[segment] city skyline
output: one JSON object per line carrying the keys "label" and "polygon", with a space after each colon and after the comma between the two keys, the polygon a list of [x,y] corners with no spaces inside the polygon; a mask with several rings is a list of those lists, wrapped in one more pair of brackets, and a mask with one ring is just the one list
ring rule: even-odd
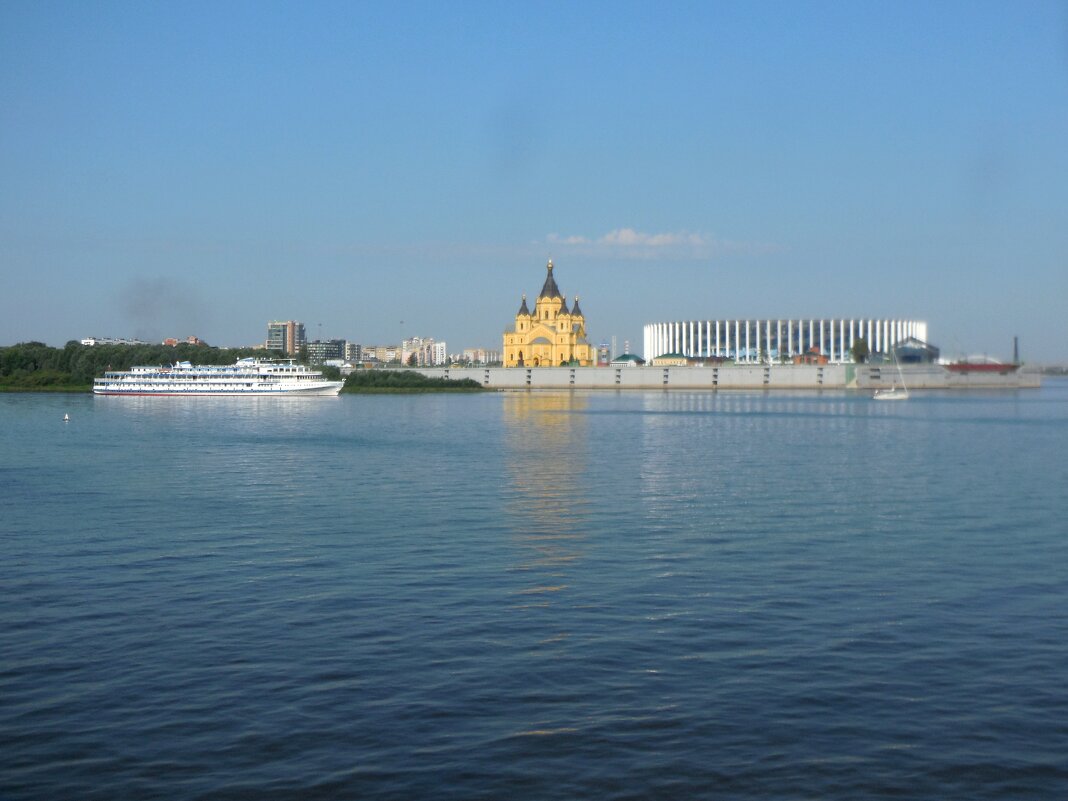
{"label": "city skyline", "polygon": [[41,4],[14,2],[0,8],[0,260],[0,345],[36,339],[55,345],[92,335],[153,339],[194,334],[216,345],[246,345],[262,337],[264,320],[302,320],[310,338],[392,343],[428,332],[460,348],[497,348],[523,293],[551,257],[586,313],[590,342],[642,342],[643,326],[659,320],[869,317],[924,320],[944,356],[984,353],[1010,359],[1015,335],[1025,361],[1068,362],[1068,230],[1068,7],[1062,3],[824,4],[543,5],[533,8],[416,4],[225,5]]}

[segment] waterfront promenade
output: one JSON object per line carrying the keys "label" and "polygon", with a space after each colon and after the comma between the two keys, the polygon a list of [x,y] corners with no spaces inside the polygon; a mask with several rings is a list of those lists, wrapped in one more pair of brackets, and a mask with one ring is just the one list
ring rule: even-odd
{"label": "waterfront promenade", "polygon": [[[565,389],[686,389],[791,390],[854,389],[862,392],[890,388],[895,382],[900,383],[897,370],[892,364],[870,365],[840,364],[812,365],[780,364],[732,365],[709,366],[573,367],[511,368],[496,367],[436,368],[418,368],[418,372],[430,377],[445,377],[451,380],[471,379],[488,388],[505,390],[534,389],[556,390]],[[1004,372],[952,372],[937,364],[903,366],[900,370],[909,389],[998,389],[1037,388],[1042,384],[1039,372],[1007,366]]]}

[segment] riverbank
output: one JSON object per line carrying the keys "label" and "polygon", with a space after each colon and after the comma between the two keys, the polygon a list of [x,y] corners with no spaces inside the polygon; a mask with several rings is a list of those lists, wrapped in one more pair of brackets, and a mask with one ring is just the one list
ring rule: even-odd
{"label": "riverbank", "polygon": [[390,369],[392,370],[357,370],[347,376],[341,394],[414,394],[448,392],[483,392],[487,389],[471,378],[444,376],[428,376],[416,370]]}
{"label": "riverbank", "polygon": [[35,386],[25,385],[0,385],[0,393],[59,393],[82,394],[91,392],[91,385],[76,384],[78,385],[55,385]]}

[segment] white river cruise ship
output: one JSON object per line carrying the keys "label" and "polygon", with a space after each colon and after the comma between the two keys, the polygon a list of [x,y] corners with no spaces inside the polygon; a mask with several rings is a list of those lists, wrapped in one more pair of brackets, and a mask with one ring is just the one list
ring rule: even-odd
{"label": "white river cruise ship", "polygon": [[135,366],[127,371],[106,371],[103,377],[94,380],[93,393],[99,395],[232,396],[333,396],[339,394],[344,382],[326,380],[323,375],[291,360],[279,361],[244,358],[231,365],[193,365],[189,362],[180,362],[172,366]]}

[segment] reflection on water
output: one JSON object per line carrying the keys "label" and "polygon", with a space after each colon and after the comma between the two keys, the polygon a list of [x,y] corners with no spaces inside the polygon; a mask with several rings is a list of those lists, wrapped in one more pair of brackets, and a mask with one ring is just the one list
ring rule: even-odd
{"label": "reflection on water", "polygon": [[[922,400],[908,404],[874,403],[869,396],[842,392],[808,393],[747,392],[685,393],[650,393],[642,396],[643,443],[642,488],[648,504],[654,509],[665,503],[684,503],[706,494],[725,491],[731,499],[776,498],[782,486],[808,479],[815,484],[856,447],[883,448],[902,439],[895,427],[903,424],[914,427],[927,417]],[[790,475],[791,467],[807,465],[804,474]],[[849,485],[838,482],[837,491],[848,491]]]}
{"label": "reflection on water", "polygon": [[582,556],[583,522],[587,518],[589,503],[584,485],[589,457],[585,415],[575,413],[586,410],[587,402],[583,396],[570,393],[509,393],[502,402],[503,437],[506,453],[507,490],[505,508],[515,540],[523,555],[514,570],[531,572],[531,585],[520,593],[519,606],[549,606],[554,595],[568,588],[566,568]]}
{"label": "reflection on water", "polygon": [[92,396],[97,410],[118,410],[128,415],[132,413],[142,418],[187,421],[191,423],[208,415],[225,414],[230,420],[243,420],[262,425],[266,419],[273,425],[305,419],[318,403],[338,403],[339,399],[335,397],[298,396],[284,397],[257,396],[241,397],[107,396]]}
{"label": "reflection on water", "polygon": [[1032,396],[920,396],[900,405],[841,394],[612,392],[351,397],[328,400],[187,403],[0,395],[0,625],[4,645],[0,687],[0,797],[15,798],[604,798],[779,798],[805,790],[813,798],[1047,798],[1063,778],[1068,739],[1062,665],[1068,664],[1063,486],[1068,486],[1068,393],[1043,390]]}
{"label": "reflection on water", "polygon": [[[99,397],[89,399],[97,436],[131,439],[153,454],[148,468],[139,475],[145,491],[157,496],[162,493],[173,499],[195,499],[198,504],[224,508],[247,502],[260,510],[269,499],[282,499],[292,504],[315,492],[308,485],[310,479],[321,478],[326,466],[323,455],[307,447],[309,442],[321,442],[330,438],[329,416],[336,411],[339,399],[324,397]],[[137,459],[137,450],[116,451],[101,447],[99,459]],[[179,448],[174,438],[183,440]]]}
{"label": "reflection on water", "polygon": [[797,393],[740,391],[694,392],[645,393],[642,397],[642,411],[647,414],[666,413],[711,413],[723,415],[751,415],[805,417],[817,416],[833,417],[880,414],[884,416],[897,412],[893,404],[870,403],[870,396],[837,391]]}

